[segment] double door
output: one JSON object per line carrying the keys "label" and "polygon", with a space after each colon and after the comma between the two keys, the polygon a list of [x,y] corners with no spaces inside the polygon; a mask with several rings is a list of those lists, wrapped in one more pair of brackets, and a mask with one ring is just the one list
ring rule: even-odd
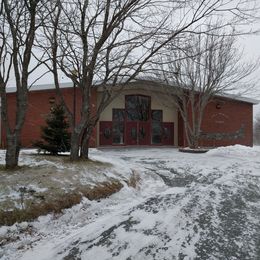
{"label": "double door", "polygon": [[150,124],[149,122],[139,121],[133,121],[129,122],[126,122],[126,130],[125,132],[126,136],[125,141],[126,139],[126,145],[148,145],[152,142],[150,142],[151,138],[150,129]]}

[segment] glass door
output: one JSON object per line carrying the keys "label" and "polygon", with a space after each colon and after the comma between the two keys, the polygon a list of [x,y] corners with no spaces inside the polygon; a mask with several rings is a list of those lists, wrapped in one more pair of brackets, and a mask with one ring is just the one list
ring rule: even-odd
{"label": "glass door", "polygon": [[125,103],[126,109],[126,145],[150,145],[150,106],[151,102],[150,101],[150,97],[146,96],[138,95],[130,95],[126,97]]}

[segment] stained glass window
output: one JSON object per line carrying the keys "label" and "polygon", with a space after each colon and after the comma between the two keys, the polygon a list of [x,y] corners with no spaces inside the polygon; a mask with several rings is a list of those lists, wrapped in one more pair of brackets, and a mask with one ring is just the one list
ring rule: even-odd
{"label": "stained glass window", "polygon": [[127,120],[130,121],[147,121],[149,120],[150,104],[150,98],[146,96],[136,95],[129,95],[131,96],[126,96],[126,104]]}

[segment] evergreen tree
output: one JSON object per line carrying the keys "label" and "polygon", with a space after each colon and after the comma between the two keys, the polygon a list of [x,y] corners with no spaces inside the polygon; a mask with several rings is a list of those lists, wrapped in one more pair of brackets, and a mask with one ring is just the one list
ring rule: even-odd
{"label": "evergreen tree", "polygon": [[56,155],[61,152],[71,151],[70,150],[70,134],[68,131],[69,125],[66,119],[65,112],[63,106],[59,104],[57,104],[52,107],[50,112],[46,120],[46,126],[41,127],[42,132],[41,136],[42,140],[41,141],[37,141],[34,145],[37,147],[54,155]]}

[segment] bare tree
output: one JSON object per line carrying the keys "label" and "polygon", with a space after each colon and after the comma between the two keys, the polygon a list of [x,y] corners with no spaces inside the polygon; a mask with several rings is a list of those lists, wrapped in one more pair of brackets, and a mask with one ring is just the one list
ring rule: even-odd
{"label": "bare tree", "polygon": [[[169,44],[166,49],[167,54],[161,55],[158,76],[171,87],[165,88],[170,98],[169,102],[177,107],[184,122],[185,133],[189,147],[194,148],[198,148],[199,142],[201,135],[201,125],[205,109],[208,103],[217,95],[221,95],[230,91],[241,90],[241,81],[242,83],[242,90],[244,91],[252,88],[252,82],[244,81],[257,67],[258,63],[245,63],[242,59],[242,54],[236,47],[235,42],[236,38],[234,32],[228,33],[217,29],[209,34],[195,34],[191,33],[185,40],[186,43],[182,42],[182,49],[179,48],[180,44]],[[219,28],[217,25],[215,28]]]}
{"label": "bare tree", "polygon": [[[72,129],[71,142],[71,160],[78,159],[80,147],[82,157],[88,158],[88,145],[90,137],[102,111],[113,99],[119,93],[118,90],[148,68],[147,63],[157,52],[174,39],[182,37],[191,30],[196,32],[200,24],[214,15],[219,15],[229,12],[231,16],[225,25],[230,24],[231,19],[234,23],[242,19],[251,19],[249,14],[252,10],[245,6],[244,1],[237,1],[235,5],[228,0],[181,1],[131,0],[108,0],[104,1],[94,0],[79,1],[75,0],[68,1],[56,0],[47,5],[47,11],[50,15],[51,21],[44,26],[44,36],[40,38],[39,45],[48,55],[52,62],[45,65],[53,72],[56,89],[66,109]],[[80,91],[82,101],[80,121],[76,122],[75,115],[66,103],[59,85],[59,70],[64,73]],[[103,87],[102,97],[95,111],[91,108],[91,101],[92,91],[96,84]],[[113,86],[121,86],[116,88]]]}
{"label": "bare tree", "polygon": [[[24,122],[27,108],[28,90],[28,78],[31,72],[29,69],[31,58],[31,54],[34,42],[35,32],[38,27],[36,17],[40,7],[40,0],[2,0],[0,8],[0,39],[1,43],[0,50],[0,82],[1,104],[1,114],[2,120],[6,134],[7,143],[6,158],[6,168],[13,168],[17,166],[20,149],[20,142],[21,132]],[[16,92],[16,107],[9,107],[7,95],[7,87],[12,73],[14,73]],[[15,123],[11,120],[9,112],[11,110],[15,112]]]}
{"label": "bare tree", "polygon": [[[102,111],[111,102],[115,95],[113,86],[121,84],[121,87],[132,79],[141,72],[142,66],[156,50],[157,46],[153,44],[150,51],[142,50],[142,47],[147,41],[152,39],[167,17],[161,17],[161,21],[149,21],[149,27],[145,25],[150,16],[155,15],[154,1],[127,0],[123,1],[72,1],[68,3],[64,1],[57,1],[49,5],[47,12],[52,13],[51,17],[51,22],[44,27],[44,35],[48,43],[38,44],[47,52],[53,63],[46,63],[50,71],[53,72],[56,88],[66,109],[72,127],[71,144],[71,160],[78,159],[80,146],[81,148],[81,157],[88,158],[88,145],[90,137]],[[74,111],[69,108],[64,99],[60,90],[58,72],[60,69],[73,83],[80,91],[82,101],[80,122],[76,122]],[[98,85],[103,88],[102,96],[97,108],[96,107],[94,112],[91,108],[91,96],[94,85]],[[134,56],[139,52],[137,58]],[[157,14],[161,11],[156,10]]]}

